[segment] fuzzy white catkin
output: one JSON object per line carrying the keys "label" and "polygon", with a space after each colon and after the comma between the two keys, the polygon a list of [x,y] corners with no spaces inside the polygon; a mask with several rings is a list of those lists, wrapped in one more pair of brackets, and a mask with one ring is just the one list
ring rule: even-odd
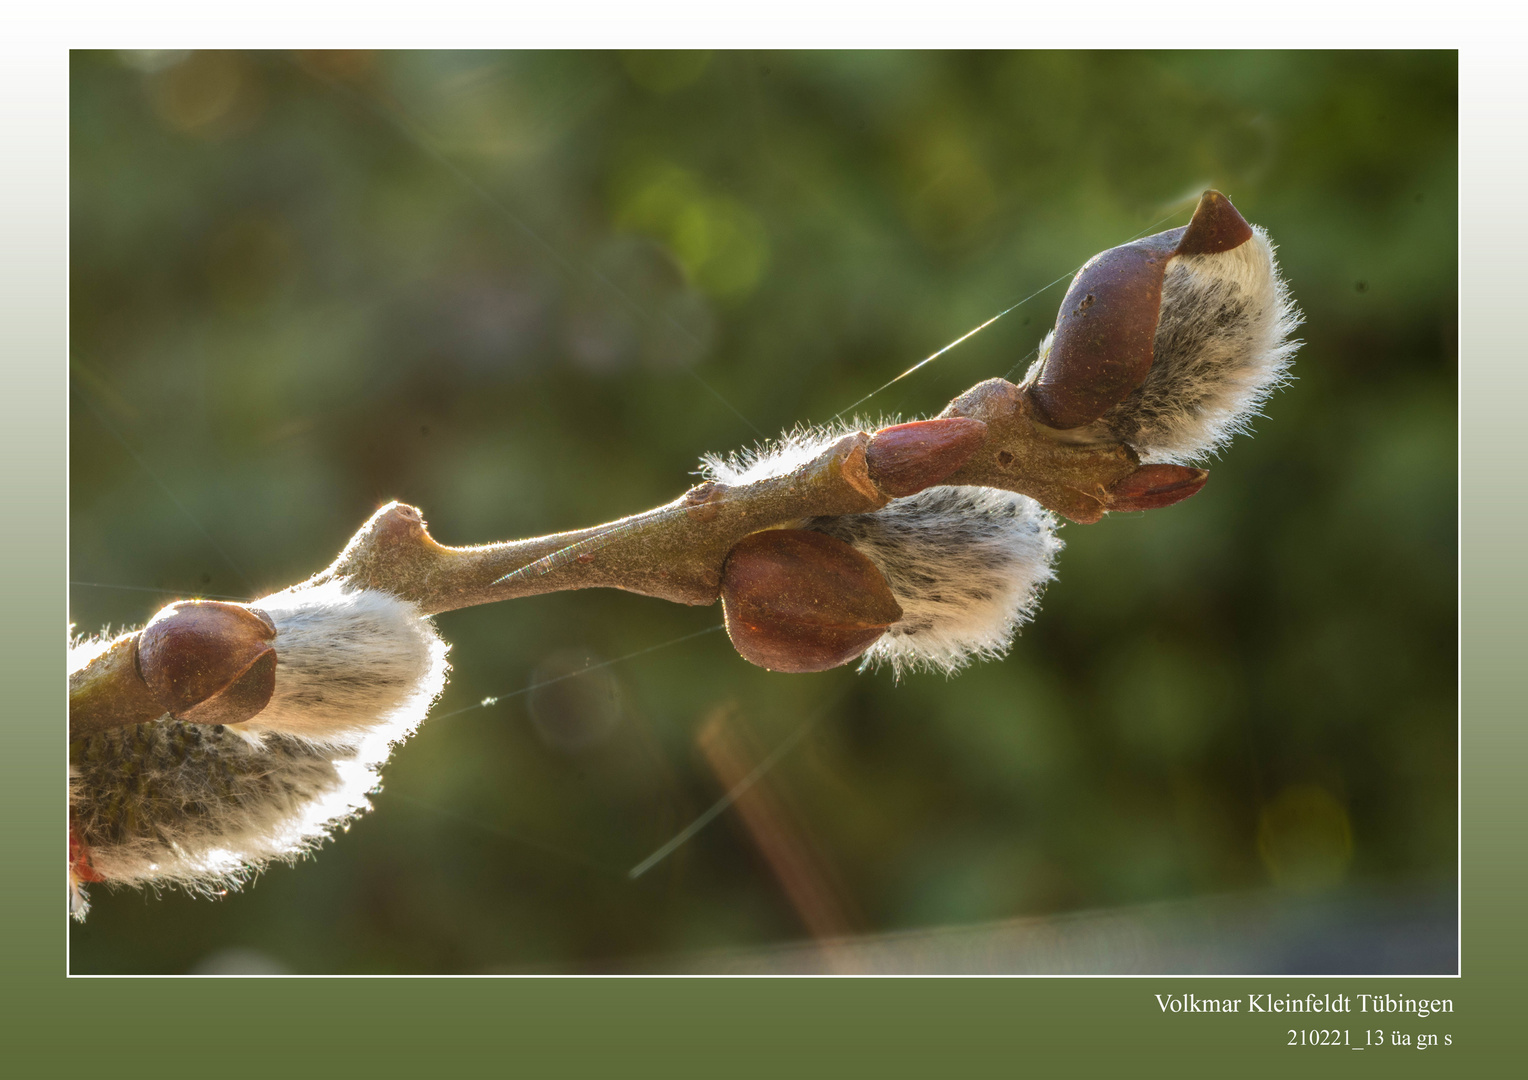
{"label": "fuzzy white catkin", "polygon": [[[1089,426],[1064,433],[1072,441],[1122,441],[1132,446],[1146,463],[1198,463],[1211,457],[1237,435],[1246,433],[1266,399],[1288,380],[1288,371],[1300,343],[1291,337],[1302,319],[1279,272],[1272,242],[1262,228],[1254,226],[1251,239],[1229,251],[1216,254],[1174,256],[1167,265],[1151,366],[1142,385]],[[1025,382],[1033,381],[1048,355],[1052,336],[1047,336]]]}
{"label": "fuzzy white catkin", "polygon": [[[829,534],[850,544],[878,566],[904,614],[865,654],[862,668],[889,664],[898,676],[907,671],[927,669],[952,673],[973,660],[1001,657],[1010,647],[1017,629],[1032,617],[1062,543],[1055,534],[1056,518],[1027,496],[989,488],[938,486],[894,501],[870,514],[806,518],[798,526]],[[793,430],[774,443],[727,457],[707,456],[702,464],[711,479],[735,485],[786,473],[809,461],[859,425]]]}
{"label": "fuzzy white catkin", "polygon": [[[112,884],[176,884],[200,893],[240,884],[271,860],[291,860],[318,845],[337,827],[369,807],[367,799],[393,746],[414,731],[446,684],[448,646],[413,605],[376,589],[347,589],[341,581],[290,590],[254,602],[275,623],[276,687],[268,707],[249,721],[228,727],[186,723],[165,716],[154,722],[111,730],[81,741],[71,766],[71,815],[76,829],[89,846],[92,867]],[[92,641],[71,645],[71,665],[100,647]]]}
{"label": "fuzzy white catkin", "polygon": [[346,590],[337,582],[314,587],[293,589],[260,599],[252,605],[270,616],[278,632],[272,644],[277,654],[276,687],[268,706],[241,728],[250,732],[274,731],[294,735],[322,745],[350,746],[372,736],[391,744],[411,734],[445,684],[447,646],[412,604],[375,589]]}

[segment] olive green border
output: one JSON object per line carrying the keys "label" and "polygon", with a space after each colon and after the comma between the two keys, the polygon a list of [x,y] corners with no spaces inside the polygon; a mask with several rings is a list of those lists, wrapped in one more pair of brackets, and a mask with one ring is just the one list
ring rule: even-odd
{"label": "olive green border", "polygon": [[[1523,630],[1511,598],[1522,591],[1521,499],[1520,404],[1528,399],[1521,342],[1508,327],[1519,308],[1519,236],[1502,241],[1503,213],[1519,213],[1516,170],[1492,168],[1490,128],[1516,108],[1517,89],[1495,104],[1467,56],[1462,295],[1463,614],[1463,978],[1398,980],[1006,979],[66,979],[62,883],[63,652],[55,630],[65,598],[67,105],[43,94],[26,138],[24,190],[10,199],[5,289],[9,385],[4,396],[9,612],[3,623],[8,732],[0,796],[11,825],[4,908],[3,1057],[31,1063],[15,1074],[185,1072],[219,1075],[429,1074],[466,1063],[535,1076],[713,1072],[778,1075],[782,1066],[822,1075],[1101,1075],[1110,1064],[1126,1075],[1424,1075],[1478,1073],[1516,1041],[1524,959],[1522,826],[1525,726],[1514,674]],[[1451,1049],[1360,1054],[1286,1047],[1282,1017],[1162,1016],[1153,994],[1326,993],[1337,989],[1453,998],[1456,1013],[1408,1025],[1455,1036]],[[59,51],[17,74],[30,86],[61,86],[66,58]]]}

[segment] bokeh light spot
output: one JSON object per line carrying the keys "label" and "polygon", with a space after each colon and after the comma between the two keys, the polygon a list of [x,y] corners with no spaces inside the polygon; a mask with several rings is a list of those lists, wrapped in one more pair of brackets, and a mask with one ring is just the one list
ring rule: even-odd
{"label": "bokeh light spot", "polygon": [[744,296],[758,285],[769,262],[768,233],[756,214],[734,197],[708,194],[697,175],[669,164],[656,164],[638,170],[622,185],[629,193],[619,204],[616,216],[617,225],[642,232],[664,241],[682,266],[688,279],[701,291],[716,297]]}
{"label": "bokeh light spot", "polygon": [[528,712],[538,733],[548,746],[565,753],[577,753],[603,742],[615,728],[623,712],[623,697],[617,675],[608,667],[596,667],[600,659],[583,650],[563,650],[548,656],[534,670],[531,682],[533,688],[528,696]]}
{"label": "bokeh light spot", "polygon": [[208,245],[206,268],[208,285],[217,306],[227,313],[243,313],[262,307],[271,301],[295,272],[297,257],[296,242],[287,223],[276,214],[255,213],[241,216],[225,224],[211,235]]}
{"label": "bokeh light spot", "polygon": [[263,108],[263,96],[255,71],[240,54],[226,51],[202,51],[191,54],[181,61],[154,71],[149,77],[150,96],[155,114],[164,125],[175,131],[207,137],[218,137],[248,130]]}
{"label": "bokeh light spot", "polygon": [[698,80],[708,67],[711,59],[711,52],[700,50],[653,50],[627,52],[622,55],[622,66],[634,83],[651,93],[665,95],[689,86]]}
{"label": "bokeh light spot", "polygon": [[715,296],[733,296],[747,294],[758,284],[767,265],[769,252],[767,235],[762,224],[754,214],[736,200],[720,196],[690,205],[675,223],[673,238],[676,252],[699,288]]}
{"label": "bokeh light spot", "polygon": [[117,54],[118,60],[126,67],[149,75],[180,63],[190,55],[190,50],[145,50],[119,50]]}
{"label": "bokeh light spot", "polygon": [[320,75],[343,80],[359,80],[369,74],[376,66],[376,52],[372,50],[340,49],[302,50],[296,54],[298,62],[304,67]]}
{"label": "bokeh light spot", "polygon": [[1313,785],[1296,785],[1284,789],[1263,810],[1260,818],[1257,843],[1259,855],[1275,881],[1281,885],[1303,891],[1320,889],[1336,884],[1344,877],[1353,856],[1353,841],[1350,821],[1346,810],[1336,798],[1323,788]]}

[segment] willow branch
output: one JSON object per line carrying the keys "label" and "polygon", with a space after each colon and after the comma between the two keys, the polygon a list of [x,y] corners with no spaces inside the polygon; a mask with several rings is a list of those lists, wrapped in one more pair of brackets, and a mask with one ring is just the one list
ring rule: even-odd
{"label": "willow branch", "polygon": [[[895,496],[934,482],[999,488],[1024,494],[1077,523],[1097,522],[1109,509],[1140,509],[1177,500],[1203,486],[1203,471],[1141,465],[1125,444],[1075,445],[1041,422],[1028,391],[1000,378],[977,384],[950,404],[940,417],[974,419],[958,470],[929,472],[929,454],[907,453],[906,439],[893,448],[893,430],[849,435],[791,473],[734,486],[708,480],[668,504],[615,522],[537,538],[466,547],[443,546],[430,536],[420,510],[395,501],[379,509],[358,531],[331,565],[295,589],[341,580],[356,586],[383,590],[415,604],[424,615],[537,594],[598,587],[616,588],[691,606],[716,602],[728,553],[746,535],[819,516],[862,514],[882,508]],[[70,738],[155,719],[167,711],[146,685],[137,661],[137,633],[125,635],[70,679]],[[1173,470],[1165,480],[1155,470]]]}
{"label": "willow branch", "polygon": [[[747,534],[812,516],[854,514],[877,510],[892,499],[871,477],[866,452],[872,437],[861,432],[839,441],[814,460],[791,473],[736,487],[706,481],[669,504],[615,522],[538,538],[472,547],[446,547],[431,539],[417,509],[396,503],[383,507],[364,525],[332,565],[304,585],[345,578],[359,585],[387,590],[432,614],[511,598],[575,589],[610,587],[690,605],[708,605],[718,598],[722,568],[729,550]],[[542,573],[515,574],[540,560],[571,549],[578,551]]]}

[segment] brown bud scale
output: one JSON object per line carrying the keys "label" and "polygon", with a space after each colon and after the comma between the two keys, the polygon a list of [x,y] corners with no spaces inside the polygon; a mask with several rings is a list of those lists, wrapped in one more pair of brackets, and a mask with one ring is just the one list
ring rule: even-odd
{"label": "brown bud scale", "polygon": [[747,536],[731,550],[723,571],[721,593],[727,630],[739,654],[756,665],[775,671],[796,673],[820,671],[845,664],[867,650],[903,614],[882,574],[869,559],[845,542],[814,531],[775,528]]}
{"label": "brown bud scale", "polygon": [[265,708],[274,692],[277,655],[269,643],[277,634],[269,617],[243,605],[216,601],[183,601],[164,608],[144,628],[137,642],[138,673],[166,711],[177,719],[208,724],[233,724],[248,720]]}
{"label": "brown bud scale", "polygon": [[1206,470],[1177,465],[1157,464],[1145,466],[1111,486],[1109,509],[1115,511],[1147,510],[1168,506],[1192,496],[1204,487],[1208,474]]}
{"label": "brown bud scale", "polygon": [[1189,225],[1109,249],[1090,260],[1075,277],[1062,302],[1048,357],[1030,392],[1044,419],[1052,427],[1069,430],[1092,422],[1142,384],[1151,365],[1167,264],[1172,256],[1217,254],[1232,250],[1251,238],[1253,231],[1225,196],[1211,189],[1202,196]]}
{"label": "brown bud scale", "polygon": [[894,497],[908,496],[940,483],[961,467],[985,441],[987,430],[985,423],[967,416],[911,422],[883,428],[873,434],[865,450],[870,477],[881,490]]}

